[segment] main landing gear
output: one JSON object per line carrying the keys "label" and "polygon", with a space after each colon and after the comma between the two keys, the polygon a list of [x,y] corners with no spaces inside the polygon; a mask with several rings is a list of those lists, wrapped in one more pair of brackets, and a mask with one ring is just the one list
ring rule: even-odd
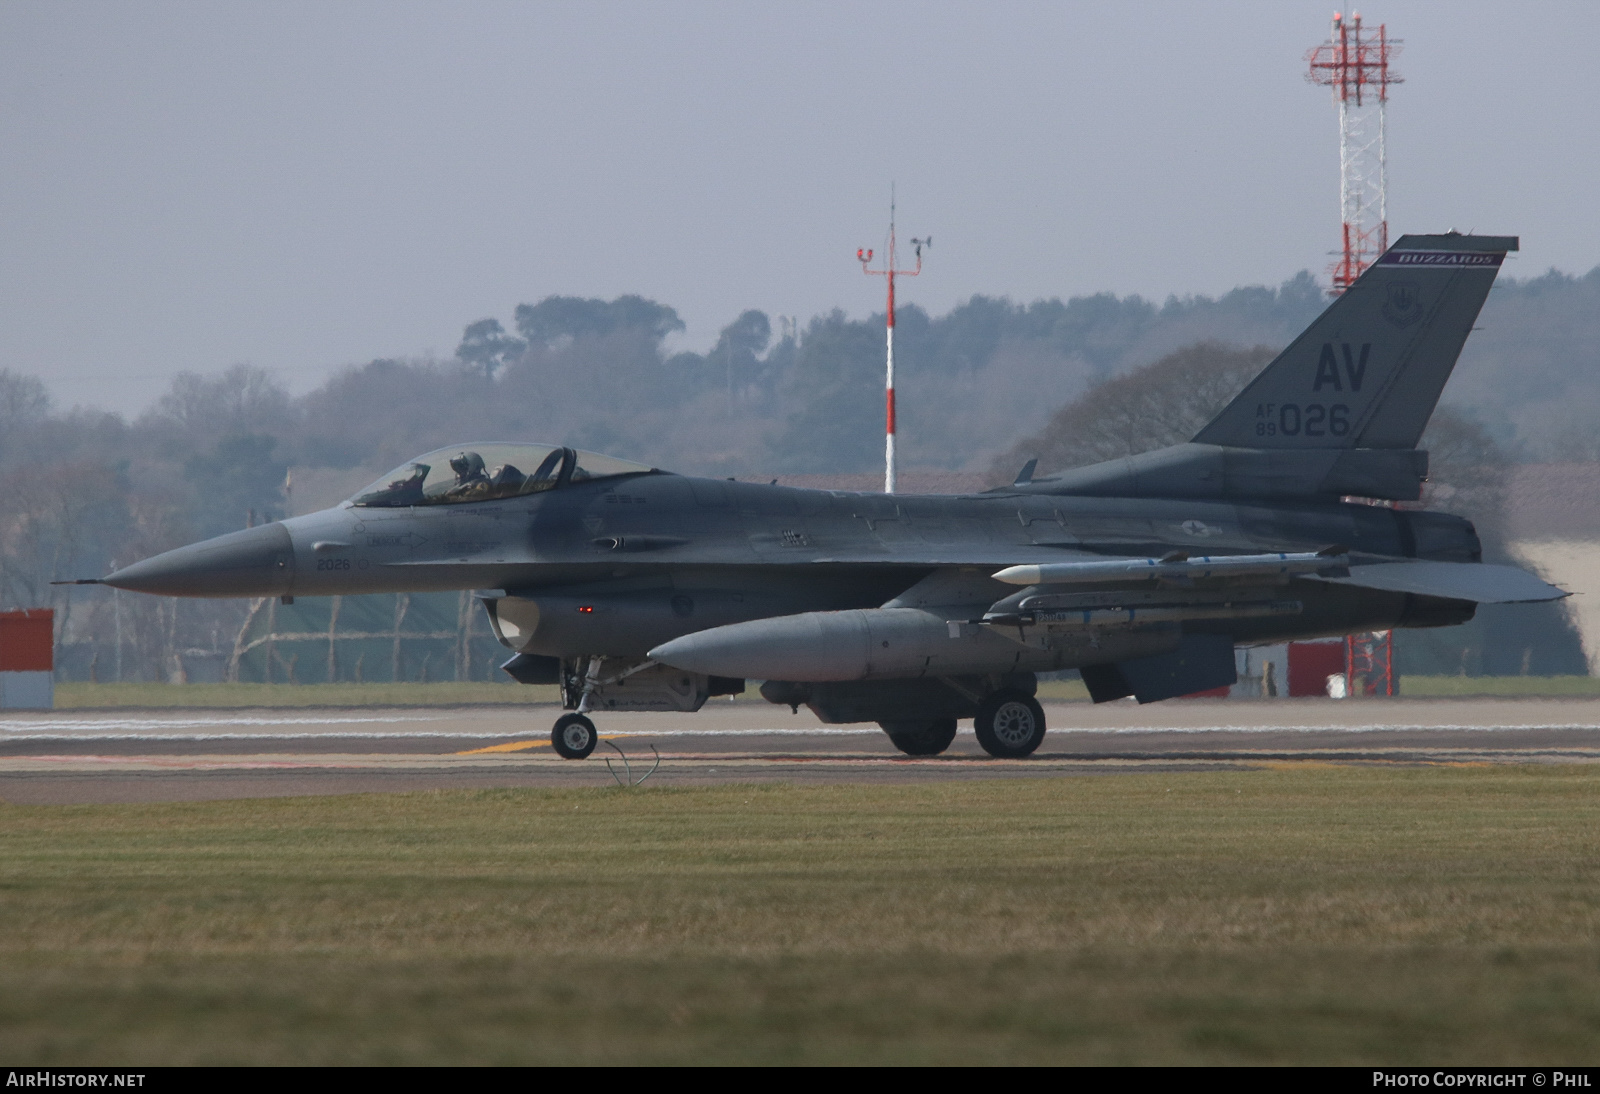
{"label": "main landing gear", "polygon": [[932,756],[944,752],[954,740],[957,730],[957,720],[953,718],[937,718],[911,721],[896,721],[879,723],[896,747],[905,754],[913,756]]}
{"label": "main landing gear", "polygon": [[[975,716],[974,725],[979,744],[992,757],[1004,759],[1019,759],[1032,754],[1042,743],[1046,729],[1045,717],[1041,706],[1033,697],[1018,689],[1005,688],[992,693],[981,702]],[[897,749],[910,756],[933,756],[945,752],[953,742],[957,729],[957,719],[948,717],[915,720],[887,721],[879,723]]]}
{"label": "main landing gear", "polygon": [[558,719],[554,726],[551,737],[554,750],[564,759],[583,759],[592,753],[598,741],[597,731],[593,723],[582,713],[569,713]]}
{"label": "main landing gear", "polygon": [[994,758],[1021,758],[1032,754],[1042,742],[1046,728],[1043,710],[1034,698],[1019,690],[1004,688],[992,693],[980,704],[974,724],[979,745]]}

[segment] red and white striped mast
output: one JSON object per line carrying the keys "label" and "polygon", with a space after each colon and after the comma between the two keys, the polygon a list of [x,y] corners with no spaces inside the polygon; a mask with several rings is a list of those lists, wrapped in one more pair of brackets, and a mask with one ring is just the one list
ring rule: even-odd
{"label": "red and white striped mast", "polygon": [[869,267],[875,251],[866,248],[858,249],[857,256],[866,274],[885,276],[887,281],[886,340],[886,459],[885,494],[896,493],[896,433],[894,355],[895,303],[895,277],[900,276],[917,276],[921,271],[923,247],[931,245],[931,238],[910,240],[915,249],[916,261],[915,269],[895,269],[897,258],[895,224],[895,203],[893,187],[891,187],[891,214],[889,231],[887,260],[881,270]]}
{"label": "red and white striped mast", "polygon": [[[1341,248],[1330,270],[1333,296],[1348,290],[1368,267],[1388,249],[1386,113],[1389,86],[1404,81],[1391,65],[1402,43],[1387,35],[1386,25],[1365,29],[1358,11],[1347,19],[1335,12],[1329,39],[1306,54],[1308,81],[1330,88],[1340,118],[1340,170]],[[1355,694],[1357,667],[1363,667],[1364,693],[1394,695],[1394,651],[1393,630],[1345,636],[1347,694]]]}
{"label": "red and white striped mast", "polygon": [[1400,40],[1388,37],[1385,24],[1375,30],[1363,28],[1360,13],[1353,13],[1348,21],[1335,12],[1329,39],[1307,53],[1308,81],[1331,88],[1340,119],[1342,249],[1330,271],[1335,295],[1344,292],[1388,247],[1387,198],[1386,113],[1389,86],[1404,80],[1390,65],[1401,46]]}

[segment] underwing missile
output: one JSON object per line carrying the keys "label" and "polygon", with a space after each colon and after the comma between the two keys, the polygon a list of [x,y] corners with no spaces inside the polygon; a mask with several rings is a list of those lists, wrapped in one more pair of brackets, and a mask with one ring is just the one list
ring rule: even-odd
{"label": "underwing missile", "polygon": [[1188,582],[1213,578],[1294,576],[1348,570],[1349,556],[1339,548],[1321,552],[1212,556],[1190,556],[1179,551],[1160,558],[1131,558],[1010,566],[991,575],[998,581],[1020,586],[1161,580]]}
{"label": "underwing missile", "polygon": [[1295,616],[1303,612],[1301,601],[1278,600],[1211,604],[1183,604],[1075,609],[1043,609],[1022,613],[987,613],[981,622],[993,625],[1025,625],[1034,624],[1055,627],[1093,628],[1161,623],[1256,619]]}

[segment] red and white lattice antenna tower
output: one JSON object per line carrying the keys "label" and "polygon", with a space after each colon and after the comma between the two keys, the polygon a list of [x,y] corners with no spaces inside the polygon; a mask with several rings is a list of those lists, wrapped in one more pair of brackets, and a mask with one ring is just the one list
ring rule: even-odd
{"label": "red and white lattice antenna tower", "polygon": [[1335,12],[1330,39],[1307,53],[1309,82],[1331,87],[1340,121],[1342,251],[1331,269],[1334,294],[1343,293],[1388,246],[1387,203],[1386,109],[1389,85],[1404,82],[1390,64],[1400,49],[1400,40],[1387,37],[1385,24],[1373,29],[1364,28],[1358,12],[1346,20]]}
{"label": "red and white lattice antenna tower", "polygon": [[911,240],[915,251],[916,263],[914,269],[896,269],[897,256],[895,226],[895,204],[893,187],[891,187],[891,212],[887,251],[882,269],[873,269],[870,265],[875,251],[865,248],[858,249],[857,256],[866,274],[887,277],[887,301],[886,322],[887,330],[886,401],[885,494],[896,493],[896,433],[894,336],[895,322],[895,280],[897,276],[917,276],[921,269],[923,248],[931,246],[931,237]]}

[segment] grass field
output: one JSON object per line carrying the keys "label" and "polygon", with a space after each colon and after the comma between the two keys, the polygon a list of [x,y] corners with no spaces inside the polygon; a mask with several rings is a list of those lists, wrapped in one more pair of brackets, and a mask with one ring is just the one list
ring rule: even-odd
{"label": "grass field", "polygon": [[1600,770],[1586,766],[1393,768],[1298,765],[1245,771],[879,786],[464,792],[137,806],[0,807],[0,1056],[14,1064],[597,1062],[601,1063],[1600,1063]]}
{"label": "grass field", "polygon": [[[556,687],[489,683],[355,683],[301,685],[252,683],[229,684],[95,683],[65,682],[56,684],[57,709],[174,708],[444,706],[555,703],[560,699]],[[1507,677],[1405,676],[1400,683],[1403,697],[1600,697],[1600,678],[1569,676],[1547,677],[1519,676]],[[1080,680],[1041,680],[1039,698],[1054,701],[1088,701],[1087,692]],[[763,703],[753,684],[737,701]]]}

